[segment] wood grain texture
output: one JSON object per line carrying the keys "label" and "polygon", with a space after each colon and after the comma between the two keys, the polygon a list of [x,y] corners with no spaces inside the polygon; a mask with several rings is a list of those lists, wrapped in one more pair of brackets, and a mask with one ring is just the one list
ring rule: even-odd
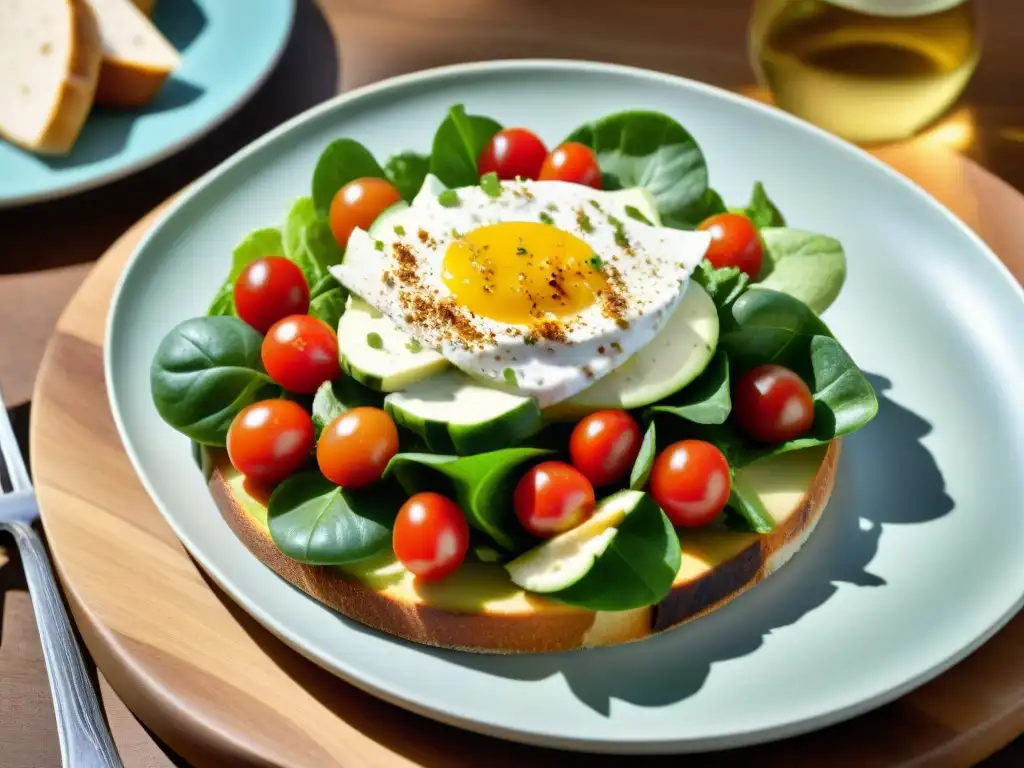
{"label": "wood grain texture", "polygon": [[[113,246],[67,307],[45,356],[34,398],[33,463],[51,548],[84,639],[106,676],[131,709],[184,757],[200,764],[257,764],[281,766],[368,766],[555,765],[566,758],[560,753],[504,743],[439,725],[378,701],[330,676],[274,639],[211,584],[184,551],[142,489],[120,445],[106,401],[100,346],[106,304],[123,261],[152,219],[150,215]],[[756,760],[774,765],[817,765],[827,754],[830,766],[961,765],[974,762],[1003,746],[1024,728],[1024,671],[1019,662],[1019,648],[1024,639],[1024,618],[1018,618],[984,647],[948,673],[897,702],[856,720],[782,743],[713,756],[709,761]],[[1024,236],[1017,228],[1024,211],[1024,199],[994,178],[953,155],[893,149],[884,153],[889,163],[915,171],[921,163],[937,178],[918,177],[993,242],[1012,249],[1014,270],[1024,275]],[[592,757],[597,766],[615,764],[614,758]],[[657,758],[631,760],[631,765],[657,764]],[[977,200],[985,200],[985,216],[977,215]]]}
{"label": "wood grain texture", "polygon": [[[44,348],[60,312],[95,260],[137,219],[171,193],[277,123],[334,93],[402,72],[466,60],[523,56],[583,57],[649,67],[744,91],[751,82],[743,38],[751,0],[717,0],[713,3],[641,0],[636,14],[623,14],[620,0],[591,0],[584,9],[574,0],[301,0],[293,35],[276,73],[247,105],[206,139],[143,173],[70,199],[0,213],[0,380],[11,405],[27,402]],[[998,749],[1024,728],[1024,688],[1019,650],[1024,639],[1024,619],[1019,618],[984,647],[947,674],[899,702],[848,724],[786,743],[782,749],[737,753],[729,759],[758,759],[781,765],[838,765],[967,765]],[[985,31],[983,59],[954,117],[952,136],[941,126],[915,143],[878,153],[913,177],[976,229],[1019,276],[1024,277],[1024,209],[1010,188],[977,165],[946,156],[947,144],[1020,189],[1024,187],[1024,76],[1018,55],[1024,42],[1024,15],[1020,0],[986,0],[979,4]],[[213,682],[190,681],[212,704],[172,692],[181,667],[158,642],[135,641],[133,632],[96,634],[85,621],[90,648],[115,681],[122,700],[100,679],[109,719],[128,768],[170,765],[124,704],[197,765],[296,765],[310,753],[294,752],[287,758],[261,738],[257,725],[234,731],[230,711],[236,705]],[[490,741],[409,716],[328,678],[271,637],[198,575],[200,593],[210,592],[224,611],[201,638],[211,648],[251,638],[266,666],[269,658],[301,694],[317,698],[329,714],[309,724],[341,729],[344,744],[352,728],[364,734],[345,755],[325,765],[463,765],[479,763],[553,765],[559,757]],[[55,766],[56,732],[31,611],[14,563],[0,570],[0,700],[0,764],[6,768]],[[134,480],[120,486],[119,473],[130,472],[126,461],[108,478],[92,476],[106,495],[122,494],[122,519],[107,526],[111,536],[124,525],[166,546],[177,573],[198,573]],[[76,580],[75,591],[96,617],[116,609],[93,603],[108,578],[125,576],[125,569],[96,555],[59,564]],[[76,352],[58,339],[62,352],[50,349],[45,376],[77,376],[78,364],[99,364],[86,349]],[[53,514],[88,514],[96,500],[77,501],[71,476],[46,498],[71,499],[71,507]],[[76,300],[76,317],[105,312],[105,291],[94,286]],[[164,608],[133,588],[129,612],[161,613]],[[73,413],[72,421],[83,418],[116,441],[108,414]],[[1023,745],[991,761],[991,768],[1023,764]],[[449,764],[429,740],[461,744]],[[75,528],[55,522],[62,557]],[[50,410],[50,442],[60,442],[60,409]],[[108,462],[86,463],[90,451],[78,445],[75,461],[95,470]],[[102,337],[99,320],[82,325],[82,335]],[[105,436],[91,448],[118,455]],[[108,259],[100,265],[112,282],[118,266]],[[60,408],[74,408],[78,400],[64,392]],[[114,556],[106,540],[101,536],[99,552]],[[281,690],[285,702],[297,691],[286,684]]]}

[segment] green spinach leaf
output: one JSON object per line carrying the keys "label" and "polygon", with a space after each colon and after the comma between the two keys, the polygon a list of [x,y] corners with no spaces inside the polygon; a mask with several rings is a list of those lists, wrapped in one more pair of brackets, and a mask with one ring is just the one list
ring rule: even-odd
{"label": "green spinach leaf", "polygon": [[385,164],[385,173],[405,201],[411,202],[422,186],[425,178],[430,169],[430,158],[414,152],[404,152],[392,156]]}
{"label": "green spinach leaf", "polygon": [[315,394],[312,405],[312,419],[317,439],[324,428],[336,417],[353,408],[367,406],[382,408],[384,394],[365,387],[350,377],[343,376],[335,380],[322,384]]}
{"label": "green spinach leaf", "polygon": [[571,586],[549,595],[560,602],[600,611],[621,611],[659,603],[670,592],[681,565],[681,546],[675,530],[667,517],[647,493],[617,528],[617,532],[605,551],[598,556],[587,575]]}
{"label": "green spinach leaf", "polygon": [[502,128],[499,123],[487,117],[467,114],[463,105],[455,105],[450,109],[449,114],[439,127],[434,137],[430,159],[429,171],[448,188],[476,185],[479,181],[477,162],[480,153],[489,141]]}
{"label": "green spinach leaf", "polygon": [[756,492],[745,485],[741,475],[733,472],[730,497],[727,506],[740,517],[748,529],[759,534],[771,533],[776,527],[775,521],[764,506]]}
{"label": "green spinach leaf", "polygon": [[168,424],[197,442],[206,445],[225,446],[228,427],[236,415],[247,405],[278,393],[279,389],[263,370],[261,360],[262,335],[235,317],[202,317],[184,321],[169,332],[160,343],[151,365],[150,376],[152,397],[157,411]]}
{"label": "green spinach leaf", "polygon": [[785,227],[786,223],[784,217],[766,193],[762,183],[759,181],[755,183],[750,201],[747,206],[742,212],[749,217],[758,229],[773,227]]}
{"label": "green spinach leaf", "polygon": [[714,268],[708,261],[703,260],[690,277],[703,287],[715,304],[721,314],[722,310],[733,302],[746,291],[750,284],[749,276],[735,267]]}
{"label": "green spinach leaf", "polygon": [[512,508],[512,495],[517,482],[529,464],[551,455],[551,451],[534,448],[509,448],[465,457],[438,454],[416,453],[400,453],[393,457],[385,472],[385,477],[394,477],[410,495],[422,490],[437,490],[453,494],[457,502],[466,514],[470,525],[487,534],[498,546],[507,551],[520,551],[532,541],[517,521]]}
{"label": "green spinach leaf", "polygon": [[297,199],[293,204],[286,218],[282,233],[283,255],[294,261],[302,243],[303,230],[318,219],[318,215],[311,197],[305,196]]}
{"label": "green spinach leaf", "polygon": [[828,236],[794,229],[769,227],[762,230],[761,235],[764,245],[764,260],[758,284],[763,287],[786,293],[800,300],[817,313],[824,312],[838,296],[846,278],[846,258],[840,242]]}
{"label": "green spinach leaf", "polygon": [[702,151],[694,138],[678,123],[666,115],[651,111],[627,111],[610,115],[582,126],[571,133],[565,140],[582,143],[594,149],[604,176],[613,176],[621,187],[639,186],[648,189],[655,201],[664,226],[691,229],[694,207],[698,206],[708,191],[708,171]]}
{"label": "green spinach leaf", "polygon": [[267,510],[268,529],[275,544],[285,555],[299,562],[314,565],[342,565],[365,559],[388,549],[391,544],[391,529],[405,497],[395,485],[384,483],[357,490],[342,489],[323,477],[318,470],[293,475],[276,488],[270,498]]}
{"label": "green spinach leaf", "polygon": [[809,346],[813,336],[832,336],[831,332],[812,310],[799,300],[785,293],[763,288],[747,290],[720,312],[720,327],[719,348],[728,353],[734,374],[737,368],[741,373],[758,364],[772,362],[792,368],[808,380],[810,372]]}
{"label": "green spinach leaf", "polygon": [[727,353],[718,349],[705,370],[692,382],[666,401],[647,410],[652,413],[665,413],[699,424],[721,424],[725,422],[731,411],[729,364]]}
{"label": "green spinach leaf", "polygon": [[702,222],[710,216],[727,212],[728,210],[721,195],[716,191],[709,187],[700,198],[695,201],[684,210],[677,213],[673,227],[683,229],[695,229]]}
{"label": "green spinach leaf", "polygon": [[652,469],[657,449],[656,427],[653,420],[649,425],[643,438],[639,452],[630,474],[629,485],[630,490],[642,490],[646,485]]}
{"label": "green spinach leaf", "polygon": [[352,139],[342,138],[331,142],[321,155],[314,169],[312,184],[312,197],[316,211],[320,217],[328,217],[331,203],[336,193],[346,184],[354,179],[366,177],[386,178],[386,174],[369,151],[360,143]]}

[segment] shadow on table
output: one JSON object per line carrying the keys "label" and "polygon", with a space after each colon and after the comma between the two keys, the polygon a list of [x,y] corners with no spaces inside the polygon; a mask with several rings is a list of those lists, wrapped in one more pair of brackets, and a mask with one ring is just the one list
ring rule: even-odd
{"label": "shadow on table", "polygon": [[[222,125],[192,145],[157,164],[109,185],[59,200],[0,211],[0,229],[7,243],[31,243],[31,251],[0,248],[0,274],[33,271],[98,259],[123,232],[161,202],[258,137],[297,114],[335,95],[340,83],[340,58],[328,23],[313,0],[298,0],[293,28],[280,62],[257,93]],[[168,109],[198,95],[191,84],[171,80],[160,98]],[[190,19],[191,11],[186,12],[184,26],[172,41],[185,47],[201,30],[201,10],[200,20]],[[158,3],[172,13],[180,3]],[[68,233],[74,233],[76,247],[68,247]]]}
{"label": "shadow on table", "polygon": [[[486,656],[421,648],[422,652],[489,675],[533,682],[560,674],[576,697],[597,712],[608,716],[613,698],[641,706],[665,706],[690,697],[701,689],[713,664],[748,655],[760,647],[768,633],[797,622],[829,600],[842,582],[865,588],[884,588],[886,582],[869,571],[885,524],[911,524],[935,520],[954,508],[939,468],[921,439],[932,430],[928,422],[885,396],[892,384],[882,376],[868,375],[880,398],[878,419],[845,442],[833,496],[815,534],[792,563],[750,593],[682,631],[658,636],[639,645],[594,649],[584,652],[523,656]],[[354,727],[398,750],[402,745],[388,735],[398,717],[404,717],[402,728],[448,729],[413,715],[404,715],[336,679],[274,639],[207,578],[207,583],[251,636],[295,680]],[[502,746],[502,759],[531,759],[558,754],[510,744]],[[403,642],[374,632],[384,643]],[[380,706],[393,711],[381,721]],[[667,655],[686,661],[664,664]],[[460,733],[459,740],[486,738]],[[411,736],[400,741],[415,745],[419,740]],[[351,622],[358,631],[374,631]]]}

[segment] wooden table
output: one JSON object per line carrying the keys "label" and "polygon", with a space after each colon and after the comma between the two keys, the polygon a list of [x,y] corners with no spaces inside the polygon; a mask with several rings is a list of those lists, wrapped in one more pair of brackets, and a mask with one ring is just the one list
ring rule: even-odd
{"label": "wooden table", "polygon": [[[92,264],[126,228],[169,195],[269,128],[337,92],[399,73],[460,61],[520,57],[586,58],[632,64],[680,74],[737,90],[749,90],[752,79],[745,52],[745,26],[751,0],[682,3],[677,0],[591,0],[585,4],[562,0],[300,0],[295,29],[281,64],[260,92],[238,114],[196,146],[134,177],[74,198],[0,214],[0,378],[20,435],[27,434],[28,401],[41,354],[59,313]],[[1024,9],[1017,0],[987,0],[982,6],[986,30],[985,54],[965,98],[948,121],[917,141],[921,166],[928,166],[928,152],[960,151],[1020,189],[1024,187],[1024,68],[1017,64],[1024,39]],[[0,764],[6,768],[46,768],[60,763],[50,697],[34,622],[18,562],[0,568]],[[121,753],[128,768],[185,764],[152,737],[100,678],[101,691]],[[990,767],[1024,764],[1024,744],[1018,741],[989,760]]]}

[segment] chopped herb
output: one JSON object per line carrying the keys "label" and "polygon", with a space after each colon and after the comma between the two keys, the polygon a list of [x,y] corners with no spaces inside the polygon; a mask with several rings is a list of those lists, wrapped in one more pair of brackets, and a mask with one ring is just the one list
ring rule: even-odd
{"label": "chopped herb", "polygon": [[629,240],[625,232],[623,222],[617,218],[611,215],[608,215],[608,221],[611,223],[615,230],[614,238],[617,245],[625,249],[630,247]]}
{"label": "chopped herb", "polygon": [[529,335],[524,336],[524,343],[528,346],[534,346],[536,343],[536,338],[531,334],[527,334]]}
{"label": "chopped herb", "polygon": [[557,206],[554,202],[550,202],[546,207],[548,211],[552,212],[556,212],[559,210]]}
{"label": "chopped herb", "polygon": [[441,192],[438,196],[438,202],[441,206],[449,208],[456,207],[461,203],[456,190],[448,189]]}
{"label": "chopped herb", "polygon": [[610,347],[611,345],[612,349],[621,354],[622,350],[622,349],[621,345],[617,342],[611,342]]}
{"label": "chopped herb", "polygon": [[378,251],[383,251],[385,245],[383,241],[379,240],[375,240],[374,245],[375,249]]}
{"label": "chopped herb", "polygon": [[546,212],[542,211],[539,215],[539,218],[541,222],[547,225],[553,225],[554,221],[552,217]]}
{"label": "chopped herb", "polygon": [[602,260],[595,252],[587,261],[588,265],[596,271],[601,271],[604,265]]}
{"label": "chopped herb", "polygon": [[404,236],[406,233],[404,226],[400,225],[395,225],[394,230],[395,234],[399,236]]}
{"label": "chopped herb", "polygon": [[600,212],[604,212],[601,206],[597,200],[591,200],[589,201],[590,203],[594,208]]}
{"label": "chopped herb", "polygon": [[593,226],[589,217],[582,208],[577,209],[576,219],[577,225],[583,233],[593,233]]}
{"label": "chopped herb", "polygon": [[634,206],[625,206],[625,213],[631,218],[646,224],[653,226],[652,222],[646,217]]}
{"label": "chopped herb", "polygon": [[422,351],[422,345],[419,340],[415,338],[411,338],[407,344],[405,345],[409,352],[414,354]]}
{"label": "chopped herb", "polygon": [[378,333],[374,332],[367,333],[367,343],[371,348],[379,350],[383,348],[383,339]]}
{"label": "chopped herb", "polygon": [[454,227],[451,231],[451,234],[454,239],[460,239],[464,236],[456,229]]}
{"label": "chopped herb", "polygon": [[510,368],[504,368],[503,375],[505,382],[512,386],[518,386],[518,381],[514,370]]}
{"label": "chopped herb", "polygon": [[501,195],[502,189],[496,173],[492,171],[481,177],[480,182],[481,189],[490,197],[496,198]]}
{"label": "chopped herb", "polygon": [[524,247],[520,246],[516,248],[516,254],[521,256],[523,255],[527,255],[528,253],[527,249]]}

